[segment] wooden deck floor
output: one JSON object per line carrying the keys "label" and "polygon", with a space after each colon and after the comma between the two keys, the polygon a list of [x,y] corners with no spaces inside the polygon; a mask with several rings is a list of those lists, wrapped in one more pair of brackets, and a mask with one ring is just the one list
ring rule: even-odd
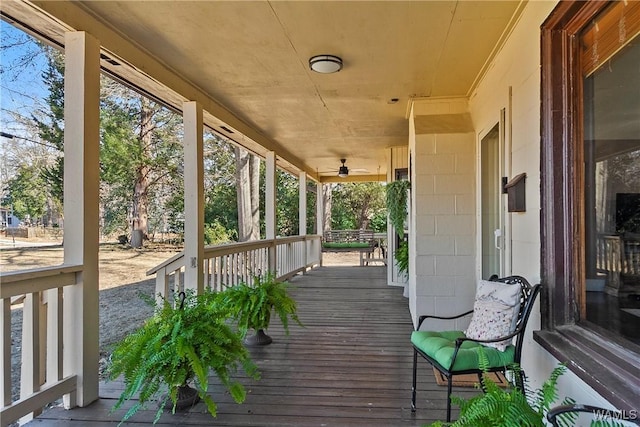
{"label": "wooden deck floor", "polygon": [[[272,345],[250,351],[261,372],[262,380],[244,380],[248,393],[246,401],[240,406],[221,390],[215,377],[211,378],[212,395],[218,406],[218,415],[213,419],[201,404],[182,414],[164,414],[157,425],[162,426],[206,425],[211,426],[417,426],[445,417],[446,387],[436,385],[430,366],[422,360],[419,365],[418,410],[414,415],[410,410],[412,351],[408,338],[412,329],[407,303],[400,288],[387,286],[385,267],[322,267],[292,279],[300,317],[306,328],[291,326],[291,335],[285,336],[278,320],[267,332],[275,339]],[[45,426],[114,426],[121,418],[125,410],[109,413],[122,388],[121,382],[101,384],[99,400],[87,407],[69,411],[59,408],[50,409],[28,425]],[[156,410],[139,411],[125,426],[151,424]],[[466,396],[477,392],[471,388],[456,388],[456,394]]]}

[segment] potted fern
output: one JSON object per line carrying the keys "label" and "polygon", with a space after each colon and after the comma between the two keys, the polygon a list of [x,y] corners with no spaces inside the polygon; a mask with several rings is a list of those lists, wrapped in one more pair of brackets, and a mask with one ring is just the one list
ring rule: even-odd
{"label": "potted fern", "polygon": [[[249,346],[268,345],[273,341],[265,332],[270,323],[272,310],[278,315],[287,334],[289,333],[288,327],[290,318],[300,325],[302,325],[297,315],[297,305],[295,300],[288,295],[287,283],[278,281],[273,273],[268,273],[263,276],[254,276],[252,284],[242,283],[228,288],[220,294],[221,302],[232,318],[236,320],[241,336],[245,338],[244,343]],[[251,328],[255,331],[254,335],[246,337],[246,335]]]}
{"label": "potted fern", "polygon": [[[505,389],[497,385],[487,373],[488,360],[486,355],[482,350],[479,354],[480,364],[483,369],[483,387],[479,383],[477,387],[483,389],[483,393],[468,399],[453,397],[451,401],[460,406],[460,414],[458,420],[452,423],[447,423],[440,421],[430,424],[429,427],[487,427],[502,426],[509,427],[513,426],[546,427],[546,415],[558,397],[557,383],[560,376],[566,372],[566,366],[562,364],[555,368],[539,390],[522,390],[514,387]],[[576,421],[578,415],[574,412],[566,412],[558,415],[559,425],[572,426]],[[606,420],[600,420],[591,424],[593,426],[611,427],[622,426],[618,423]],[[562,405],[570,405],[576,402],[572,399],[567,397],[562,400]],[[520,366],[516,364],[513,368],[514,375],[518,376],[522,374]]]}
{"label": "potted fern", "polygon": [[124,414],[123,423],[150,401],[157,400],[160,404],[153,424],[158,421],[164,408],[172,408],[173,414],[178,409],[192,406],[201,399],[212,416],[216,416],[216,404],[208,393],[208,373],[212,369],[237,403],[244,402],[246,394],[244,387],[230,376],[241,366],[250,377],[258,378],[259,374],[242,343],[240,336],[226,324],[227,315],[218,302],[219,294],[209,291],[197,296],[191,289],[180,293],[175,305],[165,300],[160,307],[151,297],[144,299],[156,308],[154,315],[136,331],[122,340],[112,353],[107,375],[113,380],[123,374],[125,387],[113,410],[120,408],[125,401],[137,395],[139,400]]}
{"label": "potted fern", "polygon": [[404,235],[404,224],[407,218],[408,213],[407,209],[408,191],[411,187],[410,181],[406,180],[398,180],[386,184],[386,203],[389,219],[395,229],[397,234],[402,238]]}
{"label": "potted fern", "polygon": [[409,260],[409,250],[408,243],[404,238],[404,226],[408,213],[407,208],[408,192],[411,187],[410,181],[406,180],[397,180],[386,185],[386,202],[389,219],[397,234],[401,241],[395,251],[394,256],[399,274],[405,274],[408,272]]}
{"label": "potted fern", "polygon": [[[521,426],[540,427],[545,427],[544,416],[558,396],[557,389],[557,379],[567,370],[563,364],[553,370],[549,378],[543,385],[541,389],[531,392],[524,393],[516,388],[509,388],[505,389],[497,385],[490,377],[487,372],[483,373],[484,392],[467,400],[455,397],[451,398],[453,402],[460,406],[460,416],[454,423],[435,422],[429,427],[465,427]],[[572,422],[576,417],[572,414],[563,414],[566,422]],[[574,403],[571,399],[566,398],[562,404]],[[514,369],[515,375],[520,375],[517,365]]]}

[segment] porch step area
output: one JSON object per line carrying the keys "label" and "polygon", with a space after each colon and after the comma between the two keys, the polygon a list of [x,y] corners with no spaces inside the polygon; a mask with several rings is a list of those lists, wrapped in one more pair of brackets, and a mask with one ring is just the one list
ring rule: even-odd
{"label": "porch step area", "polygon": [[[376,267],[321,267],[292,279],[293,294],[298,302],[299,315],[305,327],[290,325],[290,336],[285,335],[278,319],[274,319],[268,332],[274,341],[271,345],[251,350],[252,357],[261,371],[261,381],[241,379],[247,390],[247,400],[239,406],[221,388],[215,376],[210,379],[211,394],[218,407],[218,417],[212,418],[201,403],[187,412],[176,414],[164,413],[157,425],[162,426],[374,426],[420,426],[445,417],[446,401],[446,387],[436,385],[432,370],[425,361],[420,361],[418,383],[418,411],[413,415],[410,410],[412,353],[409,338],[412,328],[407,301],[402,295],[402,288],[386,286],[386,268]],[[119,382],[101,383],[100,400],[87,407],[67,411],[58,407],[49,410],[28,425],[41,426],[111,426],[116,424],[130,405],[113,413],[109,413],[123,387]],[[155,415],[155,408],[138,412],[125,426],[151,424]],[[468,398],[478,392],[472,388],[456,388],[455,394]]]}

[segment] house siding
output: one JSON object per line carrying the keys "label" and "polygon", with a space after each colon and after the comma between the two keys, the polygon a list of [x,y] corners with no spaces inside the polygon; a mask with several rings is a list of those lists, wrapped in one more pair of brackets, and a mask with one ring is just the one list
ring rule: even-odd
{"label": "house siding", "polygon": [[[541,133],[540,124],[540,27],[558,2],[529,2],[512,32],[471,96],[469,106],[475,129],[489,129],[498,122],[500,109],[507,108],[507,127],[506,145],[508,149],[507,174],[510,178],[520,173],[526,173],[526,212],[509,214],[511,227],[510,234],[512,244],[511,261],[511,273],[524,276],[533,283],[539,282],[541,269],[540,236],[540,137]],[[522,364],[529,378],[531,387],[539,387],[559,362],[532,339],[532,331],[540,329],[540,309],[538,301],[529,324],[522,360]],[[568,372],[559,380],[559,397],[569,396],[579,402],[601,406],[612,407],[609,403],[573,373]]]}

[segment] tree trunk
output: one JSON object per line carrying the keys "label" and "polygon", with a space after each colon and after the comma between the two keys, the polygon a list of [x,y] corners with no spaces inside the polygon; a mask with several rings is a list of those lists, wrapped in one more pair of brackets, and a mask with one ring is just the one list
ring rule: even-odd
{"label": "tree trunk", "polygon": [[252,217],[250,174],[250,155],[247,151],[240,147],[235,147],[236,173],[236,184],[238,216],[238,237],[240,242],[251,240],[253,230]]}
{"label": "tree trunk", "polygon": [[139,142],[141,146],[141,153],[142,161],[136,171],[133,200],[132,219],[132,232],[131,247],[141,247],[144,240],[148,238],[148,199],[149,175],[150,169],[145,160],[149,158],[153,132],[153,125],[152,121],[153,113],[148,99],[141,97],[140,124],[140,129]]}
{"label": "tree trunk", "polygon": [[364,203],[364,204],[360,209],[358,221],[358,228],[361,229],[368,229],[369,224],[369,220],[368,213],[370,208],[369,203]]}
{"label": "tree trunk", "polygon": [[331,230],[331,226],[332,220],[331,216],[332,204],[332,184],[325,184],[322,186],[323,196],[323,210],[324,208],[323,217],[323,228],[326,232],[326,230]]}
{"label": "tree trunk", "polygon": [[252,229],[251,234],[248,240],[260,240],[260,210],[259,206],[260,198],[259,188],[260,168],[260,159],[256,156],[250,153],[249,157],[250,161],[250,166],[249,170],[251,199],[251,223]]}

